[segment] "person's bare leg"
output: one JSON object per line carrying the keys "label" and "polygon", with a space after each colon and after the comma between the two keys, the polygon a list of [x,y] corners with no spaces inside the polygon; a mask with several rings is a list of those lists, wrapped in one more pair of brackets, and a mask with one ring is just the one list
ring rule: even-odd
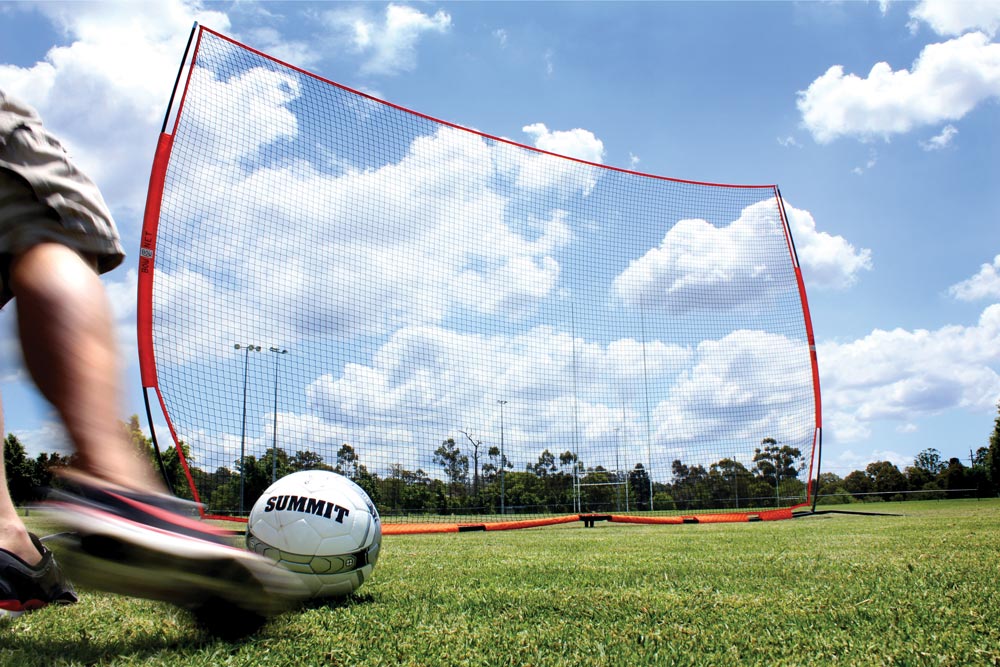
{"label": "person's bare leg", "polygon": [[[35,565],[41,560],[42,556],[30,541],[25,527],[17,513],[9,493],[5,468],[3,464],[3,455],[4,443],[0,438],[0,547],[16,555],[30,565]],[[4,432],[2,405],[0,405],[0,435]]]}
{"label": "person's bare leg", "polygon": [[116,485],[150,491],[163,490],[148,463],[140,458],[119,424],[121,370],[111,311],[103,286],[93,266],[72,249],[57,243],[41,243],[15,258],[10,267],[10,281],[17,308],[20,339],[26,365],[40,391],[57,409],[76,448],[82,471]]}

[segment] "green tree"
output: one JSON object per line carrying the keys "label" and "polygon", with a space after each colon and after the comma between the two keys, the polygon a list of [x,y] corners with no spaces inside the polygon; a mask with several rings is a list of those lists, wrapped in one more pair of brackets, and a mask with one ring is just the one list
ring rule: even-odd
{"label": "green tree", "polygon": [[36,490],[41,484],[36,474],[37,470],[33,462],[27,457],[25,448],[15,434],[8,434],[4,441],[3,454],[9,492],[14,503],[19,505],[36,499]]}
{"label": "green tree", "polygon": [[651,495],[650,480],[648,473],[642,463],[636,463],[635,467],[628,475],[628,481],[631,497],[631,501],[636,510],[650,510]]}
{"label": "green tree", "polygon": [[336,465],[334,471],[353,480],[359,476],[359,458],[354,449],[351,445],[344,443],[337,452],[336,457]]}
{"label": "green tree", "polygon": [[711,495],[713,507],[722,508],[738,508],[746,506],[750,494],[749,489],[753,474],[741,463],[729,458],[725,458],[711,465],[708,474],[708,486]]}
{"label": "green tree", "polygon": [[916,457],[912,466],[905,467],[904,472],[910,490],[922,490],[935,480],[940,473],[945,470],[946,466],[941,459],[940,452],[933,448],[923,449]]}
{"label": "green tree", "polygon": [[544,499],[546,491],[543,479],[530,472],[510,472],[505,474],[505,505],[508,512],[521,513],[538,512],[545,503]]}
{"label": "green tree", "polygon": [[856,498],[860,500],[865,500],[868,494],[872,492],[873,488],[872,479],[862,471],[853,471],[844,478],[844,488]]}
{"label": "green tree", "polygon": [[449,499],[454,497],[456,491],[461,492],[468,481],[469,462],[468,456],[463,454],[453,438],[448,438],[435,450],[433,459],[435,463],[442,467],[449,481],[448,490]]}
{"label": "green tree", "polygon": [[601,466],[587,471],[580,481],[586,491],[582,493],[581,506],[582,511],[595,512],[620,509],[617,506],[620,500],[616,498],[617,485],[611,484],[614,480],[609,472]]}
{"label": "green tree", "polygon": [[[291,472],[295,472],[303,470],[319,470],[338,471],[325,463],[321,455],[312,451],[303,451],[299,450],[288,461],[288,466]],[[340,458],[343,447],[338,452],[338,465],[340,465]],[[345,443],[344,447],[349,447]]]}
{"label": "green tree", "polygon": [[914,461],[913,466],[924,470],[933,476],[938,474],[944,470],[947,466],[942,460],[939,451],[934,448],[927,448],[918,453]]}
{"label": "green tree", "polygon": [[872,491],[883,494],[883,497],[901,493],[908,489],[907,480],[894,464],[888,461],[871,462],[864,471],[871,481]]}
{"label": "green tree", "polygon": [[38,486],[36,489],[37,499],[41,499],[39,491],[47,487],[57,486],[59,478],[54,475],[59,468],[64,468],[70,466],[74,456],[65,456],[58,453],[48,453],[42,452],[36,458],[33,463],[34,467],[34,478]]}
{"label": "green tree", "polygon": [[984,459],[984,466],[986,469],[987,476],[994,493],[1000,493],[1000,401],[997,405],[998,413],[994,423],[994,428],[990,436],[989,441],[988,451]]}
{"label": "green tree", "polygon": [[404,513],[412,511],[426,511],[434,508],[436,497],[436,486],[442,485],[438,480],[432,480],[421,468],[414,471],[407,470],[399,463],[390,465],[388,477],[382,480],[379,485],[382,502],[391,512]]}
{"label": "green tree", "polygon": [[940,488],[953,492],[952,497],[969,495],[966,493],[960,493],[960,491],[965,489],[974,488],[974,484],[969,481],[967,468],[961,462],[959,458],[951,458],[946,466],[937,477],[937,482]]}
{"label": "green tree", "polygon": [[[354,448],[345,442],[337,452],[337,464],[333,471],[346,476],[360,486],[377,505],[380,501],[381,495],[379,479],[377,475],[369,472],[366,466],[360,462],[360,458]],[[304,469],[324,469],[328,470],[331,468],[322,462],[322,457],[313,452],[298,452],[295,458],[310,457],[310,467]]]}
{"label": "green tree", "polygon": [[706,507],[711,497],[711,492],[708,480],[708,474],[704,467],[700,465],[687,466],[678,459],[672,462],[671,469],[673,477],[672,497],[680,509],[697,509]]}
{"label": "green tree", "polygon": [[801,451],[797,448],[786,445],[781,445],[773,438],[768,437],[763,439],[761,443],[762,447],[755,449],[753,460],[757,474],[776,487],[783,480],[797,476],[804,468],[805,463],[802,459]]}
{"label": "green tree", "polygon": [[555,462],[556,458],[547,448],[539,455],[537,462],[533,465],[530,464],[526,466],[526,470],[533,473],[539,477],[543,478],[554,473],[559,469]]}
{"label": "green tree", "polygon": [[497,479],[501,468],[505,470],[513,470],[513,465],[505,454],[501,456],[500,448],[496,446],[491,446],[486,453],[490,461],[482,466],[483,476],[487,483],[491,483]]}
{"label": "green tree", "polygon": [[181,455],[197,484],[202,471],[194,467],[194,462],[189,445],[182,440],[178,446],[169,446],[161,456],[166,473],[166,478],[170,487],[176,496],[191,500],[193,495],[184,470],[184,464],[181,459]]}

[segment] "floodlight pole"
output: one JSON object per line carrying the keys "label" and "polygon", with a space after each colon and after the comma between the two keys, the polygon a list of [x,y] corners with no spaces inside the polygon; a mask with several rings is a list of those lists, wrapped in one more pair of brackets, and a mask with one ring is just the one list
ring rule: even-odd
{"label": "floodlight pole", "polygon": [[[615,430],[616,458],[616,469],[615,476],[616,482],[621,474],[620,457],[620,427],[616,427]],[[616,483],[616,511],[621,511],[620,505],[621,483]]]}
{"label": "floodlight pole", "polygon": [[505,488],[504,483],[505,467],[504,444],[504,415],[503,406],[509,401],[503,400],[496,400],[500,407],[500,470],[501,492],[500,506],[501,510],[501,515],[505,515]]}
{"label": "floodlight pole", "polygon": [[268,351],[275,353],[274,375],[275,373],[274,394],[274,415],[273,430],[272,453],[272,485],[277,479],[276,475],[277,453],[277,427],[278,393],[278,362],[279,356],[289,353],[287,349],[279,348],[271,346]]}
{"label": "floodlight pole", "polygon": [[240,468],[240,492],[239,513],[242,515],[245,509],[245,445],[246,427],[249,353],[252,351],[261,351],[261,346],[252,344],[243,345],[236,343],[233,348],[237,350],[245,349],[244,379],[243,386],[243,400],[241,433],[240,456],[239,462]]}

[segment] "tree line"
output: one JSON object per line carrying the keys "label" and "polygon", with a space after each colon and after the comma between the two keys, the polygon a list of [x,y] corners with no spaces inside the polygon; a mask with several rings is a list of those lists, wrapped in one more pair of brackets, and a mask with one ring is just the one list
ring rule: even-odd
{"label": "tree line", "polygon": [[992,497],[1000,495],[1000,402],[998,402],[994,427],[987,444],[971,452],[970,465],[966,466],[959,458],[951,458],[945,461],[937,449],[929,448],[918,453],[912,464],[900,471],[896,465],[888,461],[871,462],[863,471],[856,470],[842,478],[832,473],[821,473],[817,481],[819,503],[865,502],[914,498],[940,499],[946,497]]}
{"label": "tree line", "polygon": [[[433,475],[421,468],[409,469],[397,462],[381,475],[368,469],[350,444],[343,444],[329,463],[317,452],[301,451],[291,454],[280,448],[266,450],[259,458],[249,454],[227,466],[210,471],[198,467],[186,442],[180,445],[201,500],[212,513],[236,513],[249,510],[273,480],[300,470],[323,469],[343,474],[360,485],[384,515],[428,514],[488,514],[551,513],[675,510],[779,505],[788,496],[804,496],[804,484],[797,478],[803,467],[800,451],[767,438],[756,451],[751,468],[728,458],[706,467],[672,461],[672,483],[652,480],[644,464],[639,461],[628,471],[610,471],[599,465],[587,466],[575,453],[543,450],[536,461],[519,470],[496,446],[485,448],[467,434],[466,452],[452,437],[444,440],[431,457],[441,474]],[[40,500],[44,487],[59,487],[58,469],[73,463],[73,456],[43,453],[29,460],[23,446],[12,433],[6,438],[4,454],[12,497],[18,504]],[[161,454],[163,470],[172,490],[180,497],[192,498],[180,456],[172,446]],[[134,445],[135,454],[159,466],[153,443],[143,433],[136,414],[121,425]]]}
{"label": "tree line", "polygon": [[[317,452],[268,449],[260,458],[250,455],[211,472],[198,468],[186,443],[180,445],[202,500],[213,513],[238,513],[242,505],[247,512],[273,479],[301,470],[326,469],[345,475],[363,487],[384,515],[453,514],[540,513],[651,511],[740,510],[785,506],[806,499],[806,485],[799,477],[805,466],[800,450],[766,437],[756,450],[749,466],[728,457],[706,466],[673,460],[669,482],[653,480],[642,461],[621,472],[587,464],[571,451],[556,453],[544,448],[536,461],[519,470],[495,445],[487,448],[463,431],[468,443],[461,446],[452,438],[445,439],[431,457],[441,475],[393,463],[382,475],[368,469],[351,444],[343,444],[329,463]],[[925,449],[902,471],[890,461],[875,462],[842,478],[831,472],[821,473],[815,486],[820,504],[902,499],[909,492],[919,492],[918,498],[990,496],[1000,493],[1000,403],[990,443],[974,452],[969,467],[956,458],[945,461],[936,449]],[[59,485],[57,470],[74,459],[57,453],[43,453],[29,460],[23,446],[12,433],[5,440],[4,456],[11,495],[18,504],[39,500],[39,489]],[[177,449],[170,447],[161,456],[166,477],[177,496],[192,498]],[[157,465],[155,449],[134,415],[122,426],[135,446],[135,454]]]}

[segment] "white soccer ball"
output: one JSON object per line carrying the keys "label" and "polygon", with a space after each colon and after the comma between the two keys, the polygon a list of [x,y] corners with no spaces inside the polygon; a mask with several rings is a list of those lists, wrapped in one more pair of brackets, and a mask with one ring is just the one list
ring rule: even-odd
{"label": "white soccer ball", "polygon": [[246,542],[248,549],[272,559],[285,568],[300,575],[313,597],[344,597],[357,589],[371,576],[378,557],[381,541],[381,526],[378,512],[366,492],[359,486],[344,476],[329,471],[311,470],[290,474],[273,483],[256,502],[249,516]]}

